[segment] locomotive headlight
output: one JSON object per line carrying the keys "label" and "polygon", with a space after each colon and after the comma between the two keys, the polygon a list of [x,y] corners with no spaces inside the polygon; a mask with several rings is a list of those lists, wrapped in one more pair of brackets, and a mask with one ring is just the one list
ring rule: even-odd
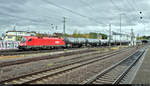
{"label": "locomotive headlight", "polygon": [[20,46],[26,46],[26,43],[20,43]]}
{"label": "locomotive headlight", "polygon": [[26,43],[23,44],[26,46]]}

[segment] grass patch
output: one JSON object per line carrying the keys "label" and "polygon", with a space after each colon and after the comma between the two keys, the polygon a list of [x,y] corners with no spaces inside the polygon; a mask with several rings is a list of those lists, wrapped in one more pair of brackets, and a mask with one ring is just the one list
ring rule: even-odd
{"label": "grass patch", "polygon": [[0,60],[4,59],[8,59],[17,58],[23,58],[25,56],[23,55],[15,55],[13,56],[0,56]]}
{"label": "grass patch", "polygon": [[47,66],[51,66],[55,64],[54,63],[51,63],[47,64]]}

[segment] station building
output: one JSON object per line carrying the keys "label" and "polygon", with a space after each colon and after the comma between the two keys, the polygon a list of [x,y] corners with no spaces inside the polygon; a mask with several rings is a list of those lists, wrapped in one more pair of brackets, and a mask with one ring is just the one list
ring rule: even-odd
{"label": "station building", "polygon": [[112,32],[111,35],[111,40],[117,41],[121,41],[119,40],[124,41],[129,41],[131,37],[130,35],[126,34],[121,34],[116,32]]}
{"label": "station building", "polygon": [[23,36],[35,36],[36,34],[36,32],[31,31],[33,32],[23,31],[7,31],[5,37],[4,36],[4,41],[20,41]]}
{"label": "station building", "polygon": [[129,34],[131,35],[125,34],[121,34],[116,32],[112,32],[111,34],[111,38],[109,39],[116,41],[116,42],[120,42],[120,40],[123,41],[130,41],[130,44],[128,44],[132,46],[136,45],[136,38],[134,34],[134,33]]}

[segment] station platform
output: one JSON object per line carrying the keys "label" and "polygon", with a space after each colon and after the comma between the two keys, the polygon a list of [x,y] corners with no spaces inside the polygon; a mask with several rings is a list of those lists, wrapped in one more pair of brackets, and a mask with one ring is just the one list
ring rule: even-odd
{"label": "station platform", "polygon": [[143,56],[143,59],[139,60],[141,61],[141,65],[139,67],[138,71],[134,73],[136,73],[136,74],[131,84],[150,84],[150,45]]}

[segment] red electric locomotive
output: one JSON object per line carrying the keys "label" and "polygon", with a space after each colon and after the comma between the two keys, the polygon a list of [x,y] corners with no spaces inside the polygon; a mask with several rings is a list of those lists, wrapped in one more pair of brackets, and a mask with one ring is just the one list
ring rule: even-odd
{"label": "red electric locomotive", "polygon": [[49,49],[59,47],[65,47],[65,43],[62,38],[57,38],[43,37],[36,37],[30,36],[27,36],[23,37],[21,41],[19,46],[17,47],[20,49],[25,49],[23,50],[28,49]]}

